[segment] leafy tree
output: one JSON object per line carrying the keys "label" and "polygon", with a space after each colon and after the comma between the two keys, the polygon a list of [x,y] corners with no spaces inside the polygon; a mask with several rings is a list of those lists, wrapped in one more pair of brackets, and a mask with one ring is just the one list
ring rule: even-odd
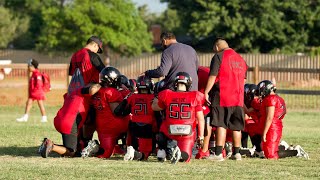
{"label": "leafy tree", "polygon": [[0,14],[1,18],[0,25],[0,35],[1,33],[0,40],[0,48],[7,48],[8,45],[14,38],[15,37],[19,21],[18,19],[14,17],[10,10],[2,6],[0,6]]}
{"label": "leafy tree", "polygon": [[[311,36],[319,37],[319,0],[309,0],[305,1],[297,0],[286,1],[276,0],[262,0],[258,1],[254,0],[187,0],[183,1],[167,0],[161,0],[169,3],[169,8],[177,11],[180,20],[184,20],[182,24],[183,28],[188,30],[188,32],[198,40],[204,39],[208,37],[212,37],[221,36],[225,37],[230,42],[231,46],[242,52],[273,52],[277,50],[288,52],[304,51],[307,45],[319,45],[319,41],[315,39],[311,38]],[[212,47],[208,47],[210,50]]]}
{"label": "leafy tree", "polygon": [[147,27],[132,3],[126,0],[109,1],[107,0],[92,1],[88,0],[75,0],[63,6],[65,8],[60,8],[53,6],[42,10],[43,20],[44,25],[37,46],[38,49],[47,51],[58,50],[68,50],[73,51],[83,46],[87,39],[92,35],[97,35],[101,37],[105,43],[107,43],[110,48],[122,54],[131,55],[139,54],[144,51],[151,51],[151,34],[147,32]]}

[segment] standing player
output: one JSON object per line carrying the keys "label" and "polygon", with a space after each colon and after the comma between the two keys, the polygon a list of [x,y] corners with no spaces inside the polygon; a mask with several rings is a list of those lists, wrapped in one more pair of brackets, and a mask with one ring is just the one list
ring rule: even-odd
{"label": "standing player", "polygon": [[203,145],[204,133],[204,117],[202,107],[204,100],[203,94],[197,91],[190,91],[192,80],[188,73],[184,72],[180,72],[176,74],[174,82],[174,91],[168,89],[162,91],[158,94],[158,98],[155,98],[152,104],[152,109],[155,111],[165,110],[165,118],[162,123],[160,128],[160,132],[158,136],[158,142],[159,148],[157,156],[159,160],[165,160],[166,156],[173,164],[179,161],[182,156],[182,161],[189,162],[192,155],[192,150],[196,137],[196,125],[198,120],[198,139],[199,144]]}
{"label": "standing player", "polygon": [[41,122],[47,122],[47,118],[45,108],[44,106],[45,94],[43,87],[43,78],[41,74],[38,69],[39,62],[34,59],[30,59],[28,62],[28,73],[31,73],[31,76],[29,80],[28,99],[26,103],[25,112],[24,116],[21,117],[16,119],[17,122],[25,122],[28,120],[30,109],[32,108],[32,104],[35,99],[38,103],[39,108],[41,112],[42,116]]}
{"label": "standing player", "polygon": [[153,81],[149,78],[145,76],[140,76],[137,80],[137,86],[138,94],[133,94],[126,99],[116,108],[115,113],[120,115],[124,115],[131,114],[131,119],[129,125],[128,137],[130,138],[127,143],[127,152],[124,157],[125,162],[126,161],[135,159],[140,160],[147,159],[152,150],[152,143],[153,130],[155,127],[156,123],[153,111],[152,112],[151,104],[154,97],[152,93],[154,86]]}
{"label": "standing player", "polygon": [[286,105],[284,100],[279,96],[275,93],[276,89],[272,82],[268,80],[265,80],[260,82],[257,86],[258,86],[258,95],[262,98],[261,111],[261,121],[264,125],[262,136],[262,148],[264,152],[265,157],[269,159],[279,159],[278,150],[279,152],[278,146],[282,136],[282,131],[283,127],[282,120],[286,113]]}

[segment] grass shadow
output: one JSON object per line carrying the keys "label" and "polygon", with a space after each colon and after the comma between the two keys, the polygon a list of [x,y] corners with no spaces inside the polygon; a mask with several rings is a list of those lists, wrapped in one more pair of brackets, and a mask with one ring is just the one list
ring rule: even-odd
{"label": "grass shadow", "polygon": [[[42,157],[38,153],[39,146],[31,147],[22,147],[13,146],[9,147],[0,147],[0,156],[15,156],[32,157]],[[51,157],[55,157],[54,153],[52,153],[52,155],[50,154]],[[59,157],[58,155],[57,157]]]}

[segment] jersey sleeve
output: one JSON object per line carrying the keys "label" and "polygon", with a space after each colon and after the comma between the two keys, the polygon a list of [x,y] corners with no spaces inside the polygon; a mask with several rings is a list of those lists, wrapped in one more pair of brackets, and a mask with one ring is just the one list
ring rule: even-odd
{"label": "jersey sleeve", "polygon": [[201,111],[203,111],[203,107],[205,100],[204,94],[200,92],[196,92],[196,102],[197,100],[196,104],[198,105],[195,106],[195,110],[196,112]]}
{"label": "jersey sleeve", "polygon": [[272,96],[274,97],[266,98],[266,102],[265,103],[266,107],[275,106],[276,106],[277,100],[275,97],[276,96]]}
{"label": "jersey sleeve", "polygon": [[221,64],[222,54],[221,52],[216,54],[215,54],[212,59],[211,61],[210,68],[210,75],[213,76],[217,76],[219,72],[220,66]]}

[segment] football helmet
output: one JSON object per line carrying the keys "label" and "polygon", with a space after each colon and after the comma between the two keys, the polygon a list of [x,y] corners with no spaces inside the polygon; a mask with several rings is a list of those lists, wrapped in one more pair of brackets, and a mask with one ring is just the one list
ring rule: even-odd
{"label": "football helmet", "polygon": [[138,76],[137,83],[137,87],[139,94],[141,90],[142,89],[147,89],[150,94],[152,92],[154,88],[154,84],[153,80],[149,77],[145,76],[140,76],[139,78]]}
{"label": "football helmet", "polygon": [[130,86],[129,79],[124,75],[119,75],[116,80],[117,86],[119,88],[121,88],[122,85],[126,85],[124,86],[128,87]]}
{"label": "football helmet", "polygon": [[104,86],[112,87],[116,88],[118,84],[117,82],[118,78],[121,74],[118,69],[117,69],[113,67],[109,66],[110,67],[106,67],[100,72],[99,77],[99,81],[103,87]]}
{"label": "football helmet", "polygon": [[268,80],[264,80],[260,82],[259,82],[257,86],[257,94],[263,98],[267,96],[272,92],[275,92],[276,90],[276,88],[272,82]]}
{"label": "football helmet", "polygon": [[257,85],[253,84],[245,84],[244,89],[244,98],[249,101],[253,100],[253,99],[257,92],[256,93],[257,87]]}
{"label": "football helmet", "polygon": [[182,83],[185,84],[187,92],[188,91],[189,91],[192,85],[192,79],[188,73],[184,72],[178,72],[176,75],[174,82],[174,89],[177,90],[178,84],[178,83]]}
{"label": "football helmet", "polygon": [[137,90],[137,81],[134,79],[129,79],[129,87],[127,88],[129,88],[131,92],[136,92]]}

